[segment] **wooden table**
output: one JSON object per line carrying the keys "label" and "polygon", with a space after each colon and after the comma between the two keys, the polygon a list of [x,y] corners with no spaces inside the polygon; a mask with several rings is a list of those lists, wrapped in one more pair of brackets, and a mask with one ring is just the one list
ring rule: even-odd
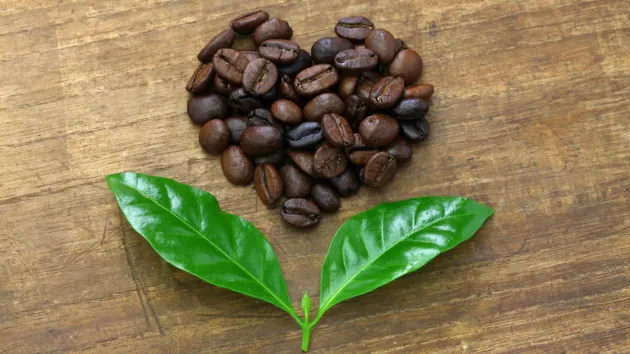
{"label": "wooden table", "polygon": [[[209,285],[166,264],[125,222],[104,180],[106,174],[127,170],[171,177],[212,192],[226,210],[249,219],[266,234],[278,254],[295,304],[306,290],[318,301],[319,267],[334,231],[351,215],[379,203],[423,195],[463,195],[489,204],[497,213],[474,238],[420,270],[370,294],[343,303],[328,312],[313,333],[312,353],[470,353],[493,352],[536,353],[628,353],[630,349],[630,12],[628,0],[352,1],[198,1],[112,0],[42,1],[2,0],[0,10],[0,353],[72,352],[133,353],[299,353],[300,333],[292,318],[270,305]],[[197,51],[236,14],[260,7],[292,23],[296,41],[306,49],[319,37],[330,36],[337,17],[363,13],[422,53],[425,64],[424,81],[435,84],[430,139],[416,147],[413,162],[399,171],[393,183],[379,190],[364,189],[313,231],[294,231],[283,224],[277,210],[268,210],[259,203],[252,187],[233,187],[222,176],[218,157],[205,155],[197,144],[197,128],[187,119],[185,83],[196,66]]]}

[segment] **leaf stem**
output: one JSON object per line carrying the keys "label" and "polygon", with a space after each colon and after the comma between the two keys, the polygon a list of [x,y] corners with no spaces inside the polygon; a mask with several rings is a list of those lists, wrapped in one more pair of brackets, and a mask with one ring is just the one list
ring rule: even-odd
{"label": "leaf stem", "polygon": [[310,326],[308,322],[305,322],[303,327],[302,325],[302,341],[301,350],[304,352],[308,352],[310,344],[310,337],[312,326]]}

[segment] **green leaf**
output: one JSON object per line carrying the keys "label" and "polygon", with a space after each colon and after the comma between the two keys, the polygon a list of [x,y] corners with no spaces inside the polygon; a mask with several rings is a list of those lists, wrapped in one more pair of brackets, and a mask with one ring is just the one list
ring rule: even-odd
{"label": "green leaf", "polygon": [[292,306],[285,281],[277,258],[271,246],[261,233],[249,222],[237,216],[222,211],[213,195],[196,188],[165,178],[132,173],[122,173],[107,176],[107,181],[129,223],[141,236],[145,238],[162,258],[173,266],[190,273],[211,284],[268,302],[288,312],[297,322],[302,323]]}
{"label": "green leaf", "polygon": [[302,309],[303,309],[305,321],[304,322],[308,323],[308,320],[311,307],[311,302],[307,292],[306,291],[302,299],[301,304]]}

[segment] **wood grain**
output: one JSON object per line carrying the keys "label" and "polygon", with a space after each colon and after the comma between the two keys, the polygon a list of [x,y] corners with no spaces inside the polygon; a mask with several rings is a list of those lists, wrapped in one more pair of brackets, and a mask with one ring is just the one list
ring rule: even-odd
{"label": "wood grain", "polygon": [[[423,195],[463,195],[494,206],[497,213],[471,241],[437,259],[426,267],[368,295],[340,304],[328,313],[313,334],[312,353],[630,353],[630,16],[628,0],[510,0],[354,1],[195,1],[118,0],[34,1],[1,0],[0,13],[0,353],[74,352],[79,353],[299,353],[300,333],[292,319],[270,305],[210,286],[165,264],[124,221],[103,179],[106,174],[127,170],[165,176],[212,191],[225,209],[249,219],[266,234],[279,256],[295,305],[305,290],[318,302],[319,269],[332,235],[348,216],[382,202]],[[185,115],[185,83],[196,66],[196,52],[235,15],[259,7],[292,23],[296,41],[306,49],[319,37],[332,35],[336,17],[362,13],[421,52],[425,65],[424,81],[435,84],[430,140],[416,147],[413,162],[399,171],[392,184],[379,190],[363,189],[359,195],[344,201],[340,212],[327,216],[316,230],[303,232],[286,228],[277,212],[261,206],[252,187],[233,187],[222,177],[218,157],[205,155],[197,145],[197,130]]]}

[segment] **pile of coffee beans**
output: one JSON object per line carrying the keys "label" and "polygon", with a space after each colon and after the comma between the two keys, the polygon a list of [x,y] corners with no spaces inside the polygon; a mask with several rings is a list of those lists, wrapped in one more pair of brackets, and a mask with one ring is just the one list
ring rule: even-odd
{"label": "pile of coffee beans", "polygon": [[191,120],[200,125],[199,142],[208,153],[220,154],[223,173],[232,184],[245,185],[253,180],[256,192],[263,203],[270,206],[278,205],[286,197],[280,209],[281,217],[295,227],[308,227],[318,224],[322,212],[334,212],[340,207],[340,198],[356,194],[362,184],[372,187],[381,187],[394,176],[397,166],[410,160],[413,152],[409,142],[425,141],[429,133],[429,124],[425,117],[429,109],[428,101],[434,91],[431,84],[416,84],[422,73],[423,63],[419,54],[386,30],[376,28],[370,20],[360,15],[339,19],[334,29],[337,36],[321,38],[312,45],[310,54],[292,40],[293,30],[285,20],[270,17],[266,11],[256,11],[233,19],[229,28],[216,35],[197,55],[201,63],[190,79],[186,88],[191,94],[186,108]]}

